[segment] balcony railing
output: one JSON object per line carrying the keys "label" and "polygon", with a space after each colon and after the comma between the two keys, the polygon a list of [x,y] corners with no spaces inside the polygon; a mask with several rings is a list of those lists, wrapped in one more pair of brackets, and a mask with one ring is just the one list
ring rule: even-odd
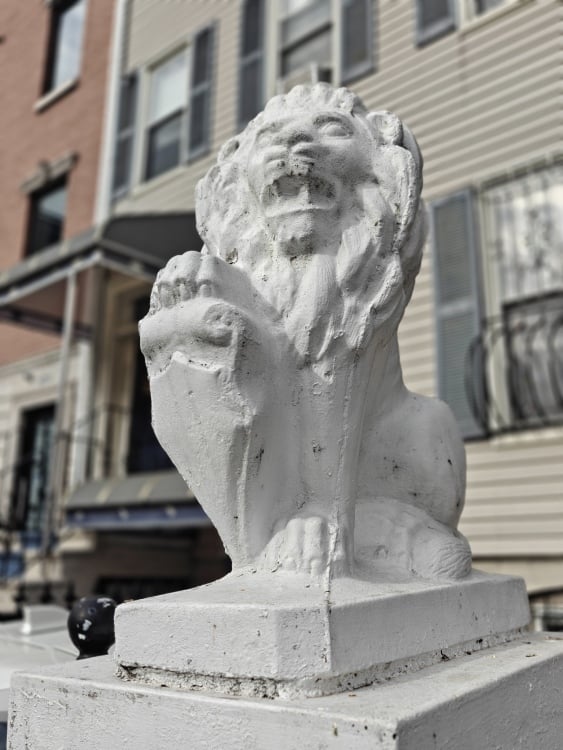
{"label": "balcony railing", "polygon": [[542,297],[504,305],[501,316],[486,320],[479,335],[473,341],[466,356],[465,383],[467,397],[476,420],[488,434],[512,430],[563,424],[563,293],[557,292]]}

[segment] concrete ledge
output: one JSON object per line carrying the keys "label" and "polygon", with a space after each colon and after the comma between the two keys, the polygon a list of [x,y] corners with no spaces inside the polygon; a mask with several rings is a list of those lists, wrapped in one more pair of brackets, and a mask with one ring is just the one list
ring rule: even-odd
{"label": "concrete ledge", "polygon": [[13,678],[9,741],[11,750],[41,750],[59,748],[78,750],[104,750],[117,747],[138,747],[147,750],[162,750],[169,747],[188,747],[194,750],[322,750],[433,750],[437,748],[515,750],[560,750],[563,733],[563,638],[540,633],[512,643],[448,661],[380,685],[332,696],[291,701],[233,698],[145,686],[121,681],[113,675],[114,665],[108,657],[60,665],[32,673],[21,673]]}
{"label": "concrete ledge", "polygon": [[502,643],[518,636],[529,620],[528,602],[523,581],[517,579],[474,572],[462,581],[436,583],[421,580],[369,582],[353,579],[335,579],[329,595],[305,577],[286,575],[234,574],[207,586],[122,605],[116,612],[116,636],[115,659],[123,677],[175,687],[221,691],[235,695],[277,696],[320,695],[354,688],[417,669],[464,652]]}

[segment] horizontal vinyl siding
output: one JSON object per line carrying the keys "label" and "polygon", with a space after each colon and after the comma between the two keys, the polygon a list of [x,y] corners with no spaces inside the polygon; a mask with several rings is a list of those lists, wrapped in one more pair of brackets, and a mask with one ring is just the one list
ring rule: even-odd
{"label": "horizontal vinyl siding", "polygon": [[[483,181],[513,172],[516,168],[563,153],[562,44],[563,6],[551,0],[533,0],[467,33],[453,32],[421,48],[415,48],[414,2],[389,3],[381,0],[378,21],[379,55],[377,73],[354,84],[368,107],[394,111],[408,123],[418,139],[424,158],[424,197],[428,203],[469,186],[479,186]],[[535,431],[467,444],[468,474],[467,501],[460,528],[467,535],[477,558],[563,556],[563,430]],[[411,304],[400,327],[401,358],[408,387],[434,396],[436,352],[431,257],[428,246]]]}
{"label": "horizontal vinyl siding", "polygon": [[499,437],[491,441],[467,444],[468,482],[466,506],[459,529],[469,537],[475,557],[516,556],[524,554],[538,556],[563,556],[563,430],[549,429]]}
{"label": "horizontal vinyl siding", "polygon": [[429,200],[496,175],[504,171],[561,149],[561,71],[562,55],[560,42],[563,10],[560,4],[549,0],[533,0],[527,4],[515,7],[505,15],[465,33],[454,32],[421,48],[414,47],[414,1],[398,4],[381,3],[379,29],[380,48],[378,73],[359,82],[355,87],[368,106],[389,109],[398,113],[412,128],[421,146],[425,160],[425,197]]}

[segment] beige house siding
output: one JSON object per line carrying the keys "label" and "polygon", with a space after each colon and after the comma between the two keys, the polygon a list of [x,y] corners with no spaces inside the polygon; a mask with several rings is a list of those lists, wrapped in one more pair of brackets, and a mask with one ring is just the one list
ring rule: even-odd
{"label": "beige house siding", "polygon": [[[429,202],[470,186],[479,189],[484,182],[563,154],[561,92],[563,5],[555,0],[526,0],[509,4],[421,47],[416,47],[415,0],[380,0],[374,14],[376,72],[350,84],[370,108],[387,108],[402,116],[416,134],[425,157],[425,200]],[[563,557],[563,429],[531,430],[467,444],[468,464],[467,505],[461,528],[468,535],[477,558],[546,557]],[[133,188],[131,195],[117,205],[117,211],[191,210],[195,184],[213,162],[219,146],[235,132],[238,88],[238,60],[241,2],[237,0],[134,0],[126,66],[130,70],[146,65],[212,20],[217,20],[211,148],[208,156]],[[431,251],[428,246],[411,304],[399,331],[406,383],[414,390],[436,396],[436,351]]]}
{"label": "beige house siding", "polygon": [[[415,47],[414,3],[381,3],[379,17],[379,72],[353,86],[370,108],[385,108],[397,112],[415,132],[425,158],[424,195],[427,202],[469,186],[479,187],[483,181],[511,173],[517,168],[552,159],[563,152],[563,125],[561,92],[563,10],[560,3],[538,0],[511,7],[504,15],[461,31],[452,33],[421,48]],[[467,443],[468,473],[467,502],[460,529],[469,537],[475,557],[563,556],[563,430],[550,429]],[[436,359],[431,252],[428,246],[411,304],[400,329],[402,360],[407,384],[416,391],[436,395]]]}

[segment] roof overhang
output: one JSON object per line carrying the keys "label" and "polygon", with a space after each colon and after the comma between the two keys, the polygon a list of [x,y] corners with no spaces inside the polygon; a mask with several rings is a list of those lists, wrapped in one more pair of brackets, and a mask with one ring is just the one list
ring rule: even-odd
{"label": "roof overhang", "polygon": [[76,528],[103,531],[117,531],[173,528],[192,528],[210,525],[210,521],[181,477],[175,470],[137,474],[124,477],[87,482],[76,489],[69,497],[65,506],[67,528]]}
{"label": "roof overhang", "polygon": [[17,265],[0,272],[0,319],[58,333],[62,328],[66,279],[73,273],[77,275],[79,300],[75,323],[75,334],[88,336],[90,324],[86,310],[87,287],[94,269],[99,268],[152,283],[157,272],[171,256],[190,250],[199,250],[202,244],[195,226],[195,216],[193,212],[177,213],[137,214],[112,217],[98,227],[30,256]]}

